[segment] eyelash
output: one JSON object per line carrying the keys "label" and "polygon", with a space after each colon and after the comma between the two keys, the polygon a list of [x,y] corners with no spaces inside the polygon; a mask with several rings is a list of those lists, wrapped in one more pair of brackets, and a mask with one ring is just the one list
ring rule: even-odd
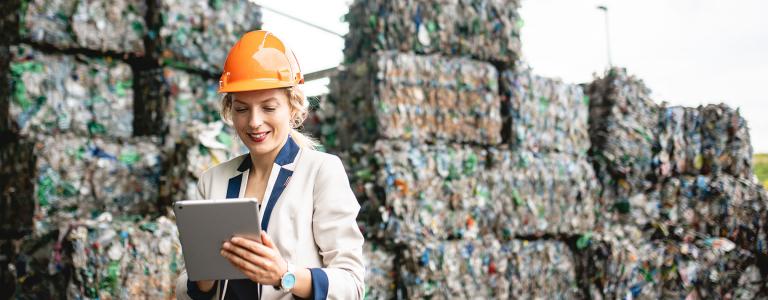
{"label": "eyelash", "polygon": [[[276,109],[277,108],[269,107],[265,107],[264,110],[268,112],[274,112]],[[245,108],[236,108],[235,111],[238,112],[244,112],[248,110]]]}

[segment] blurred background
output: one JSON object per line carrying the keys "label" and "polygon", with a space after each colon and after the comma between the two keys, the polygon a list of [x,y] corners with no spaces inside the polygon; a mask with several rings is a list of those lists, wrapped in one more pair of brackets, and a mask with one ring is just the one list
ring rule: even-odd
{"label": "blurred background", "polygon": [[294,49],[308,82],[303,87],[313,107],[303,129],[321,142],[324,151],[341,156],[362,209],[357,220],[366,238],[366,299],[474,298],[687,298],[768,298],[768,197],[763,185],[768,184],[768,121],[759,114],[768,112],[761,90],[768,82],[768,21],[762,15],[768,8],[764,1],[674,1],[456,0],[362,1],[9,0],[0,4],[0,236],[0,299],[174,298],[174,280],[184,265],[170,204],[189,198],[202,171],[247,151],[218,115],[218,76],[229,49],[244,32],[260,28],[272,31]]}

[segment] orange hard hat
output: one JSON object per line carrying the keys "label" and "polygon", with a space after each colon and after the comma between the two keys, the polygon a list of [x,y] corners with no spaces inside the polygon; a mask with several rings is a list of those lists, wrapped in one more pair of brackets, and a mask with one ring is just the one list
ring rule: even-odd
{"label": "orange hard hat", "polygon": [[293,53],[280,39],[270,32],[262,30],[248,32],[242,36],[238,42],[231,48],[226,60],[219,84],[219,93],[223,93],[247,91],[289,87],[305,83],[297,60]]}

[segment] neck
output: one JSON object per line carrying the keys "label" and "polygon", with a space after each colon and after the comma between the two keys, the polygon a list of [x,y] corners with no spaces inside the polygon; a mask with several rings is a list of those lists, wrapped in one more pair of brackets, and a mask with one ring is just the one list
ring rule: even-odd
{"label": "neck", "polygon": [[281,150],[285,145],[287,141],[287,137],[280,145],[273,150],[267,153],[258,154],[251,152],[250,155],[252,164],[251,173],[254,174],[264,175],[268,176],[271,171],[274,162],[277,156]]}

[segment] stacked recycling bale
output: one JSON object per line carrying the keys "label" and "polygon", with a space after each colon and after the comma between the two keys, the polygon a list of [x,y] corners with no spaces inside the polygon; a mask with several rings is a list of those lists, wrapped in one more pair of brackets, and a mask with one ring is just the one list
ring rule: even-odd
{"label": "stacked recycling bale", "polygon": [[394,257],[379,245],[372,242],[365,242],[363,250],[363,256],[365,260],[365,280],[364,278],[366,293],[365,291],[366,299],[391,299],[395,298],[394,284],[396,275],[394,271]]}
{"label": "stacked recycling bale", "polygon": [[[34,186],[22,205],[33,210],[31,227],[24,228],[22,224],[15,224],[16,228],[32,232],[33,236],[23,239],[25,244],[37,245],[56,241],[56,235],[48,235],[68,224],[89,218],[98,211],[111,211],[122,214],[148,215],[157,214],[157,188],[161,173],[158,140],[149,138],[132,137],[132,111],[133,95],[131,66],[111,56],[93,57],[82,54],[74,55],[43,51],[26,44],[10,45],[11,60],[8,71],[12,82],[11,95],[3,100],[8,102],[11,129],[17,144],[31,143],[34,166],[29,177]],[[30,256],[36,249],[21,247],[33,251],[15,257],[30,257],[44,261],[50,258],[43,256]],[[17,270],[16,278],[26,278],[25,267]],[[53,272],[65,276],[70,265],[63,265],[61,270]],[[45,262],[26,261],[21,264],[41,265]],[[23,294],[32,291],[20,289],[18,293]],[[12,163],[24,165],[29,162],[21,161]]]}
{"label": "stacked recycling bale", "polygon": [[548,78],[534,74],[533,70],[522,61],[517,63],[515,69],[507,70],[501,73],[501,84],[504,101],[505,131],[508,131],[509,143],[514,149],[525,149],[537,152],[554,152],[582,156],[586,155],[590,145],[588,128],[589,106],[590,100],[589,95],[585,95],[581,86],[573,84],[567,84],[556,78]]}
{"label": "stacked recycling bale", "polygon": [[489,168],[486,158],[486,150],[481,147],[456,144],[419,145],[397,140],[380,140],[373,145],[373,149],[363,149],[361,154],[374,161],[367,170],[361,170],[363,163],[356,163],[354,174],[365,183],[371,184],[383,194],[371,193],[369,201],[380,204],[373,213],[380,214],[381,221],[364,224],[366,233],[369,237],[386,241],[395,244],[404,244],[423,239],[443,240],[469,238],[492,232],[496,222],[494,205],[483,175]]}
{"label": "stacked recycling bale", "polygon": [[160,57],[165,65],[175,66],[186,69],[198,70],[213,74],[219,74],[229,50],[243,34],[261,28],[261,12],[258,6],[248,1],[195,1],[173,0],[155,0],[160,3],[156,10],[161,21],[157,33],[159,37],[156,54]]}
{"label": "stacked recycling bale", "polygon": [[[449,14],[456,3],[440,3],[446,10],[423,10],[438,5],[430,1],[383,4],[359,1],[353,4],[347,17],[351,24],[342,71],[331,83],[331,96],[324,100],[340,111],[336,116],[319,115],[337,125],[333,130],[317,130],[323,139],[328,135],[331,149],[341,152],[362,207],[359,220],[366,236],[395,255],[395,294],[416,297],[469,297],[468,289],[486,296],[503,296],[510,277],[479,276],[472,281],[460,278],[474,268],[481,271],[492,259],[510,260],[455,250],[460,248],[522,242],[521,238],[556,244],[573,252],[571,266],[578,275],[572,295],[598,297],[624,295],[678,295],[697,287],[701,296],[726,296],[761,289],[750,282],[765,275],[756,271],[755,263],[764,257],[766,217],[764,190],[749,179],[751,150],[745,124],[735,111],[719,106],[667,110],[650,100],[650,90],[640,81],[618,68],[584,88],[536,75],[513,55],[502,59],[489,59],[486,52],[455,46],[465,39],[461,34],[443,35],[441,30],[465,27],[441,23],[441,13]],[[623,267],[641,273],[657,259],[681,261],[692,276],[715,278],[714,273],[703,273],[701,266],[710,266],[726,276],[707,281],[688,278],[658,277],[659,287],[643,289],[654,277],[638,278],[633,275],[610,277]],[[456,105],[454,98],[471,100],[480,98],[463,94],[484,83],[487,97],[498,91],[502,124],[484,102],[472,101]],[[466,72],[471,65],[484,69],[477,59],[495,62],[499,85],[473,75],[490,72]],[[461,252],[465,261],[481,260],[486,265],[445,264]],[[468,90],[445,89],[448,74],[463,86],[467,82]],[[672,247],[675,242],[686,242],[693,253],[659,249]],[[719,249],[720,256],[698,254],[712,249],[713,245],[735,245]],[[458,68],[450,55],[468,55]],[[493,139],[494,130],[502,129],[503,144]],[[742,267],[751,271],[747,275],[735,276],[733,271]],[[564,289],[547,290],[549,296],[563,295]],[[454,123],[477,127],[465,131]],[[735,259],[745,255],[751,258],[746,263]],[[665,280],[683,282],[680,287]]]}
{"label": "stacked recycling bale", "polygon": [[[589,111],[589,132],[591,143],[589,153],[597,176],[601,184],[600,197],[598,202],[600,217],[597,230],[609,232],[612,226],[628,223],[640,226],[651,226],[667,208],[660,203],[659,197],[650,197],[656,181],[654,175],[654,160],[658,158],[654,153],[659,136],[668,130],[658,126],[659,107],[650,97],[651,92],[640,79],[630,75],[624,69],[612,68],[601,78],[596,79],[585,88],[590,98]],[[700,149],[684,149],[691,156],[699,155]],[[676,129],[683,130],[687,126],[694,127],[687,123],[680,123]],[[676,114],[674,116],[681,121],[685,117]],[[671,130],[675,127],[670,124]]]}
{"label": "stacked recycling bale", "polygon": [[45,53],[24,44],[10,46],[11,61],[9,70],[13,84],[10,105],[10,118],[13,128],[18,128],[19,134],[35,138],[39,135],[44,135],[69,132],[83,136],[91,135],[118,138],[126,138],[132,136],[132,75],[130,66],[111,57],[97,58]]}
{"label": "stacked recycling bale", "polygon": [[156,143],[150,139],[138,138],[117,142],[98,137],[84,137],[68,134],[41,138],[35,146],[34,153],[37,158],[35,190],[39,219],[36,223],[35,231],[42,233],[55,228],[58,224],[84,217],[89,217],[99,212],[108,212],[118,215],[147,215],[157,211],[156,202],[158,195],[157,187],[160,174],[160,153]]}
{"label": "stacked recycling bale", "polygon": [[380,51],[395,50],[425,54],[438,53],[447,57],[470,56],[480,60],[510,65],[520,57],[520,30],[522,22],[517,10],[519,3],[506,1],[483,1],[477,2],[461,0],[447,1],[429,0],[431,1],[399,1],[395,2],[383,1],[353,1],[346,17],[350,30],[345,43],[345,62],[356,62],[362,57],[367,57]]}
{"label": "stacked recycling bale", "polygon": [[109,56],[92,58],[87,56],[46,53],[24,44],[10,46],[11,61],[9,67],[12,94],[4,100],[9,102],[10,125],[20,142],[36,144],[32,152],[37,160],[33,172],[35,180],[34,200],[25,204],[37,208],[36,216],[41,220],[35,226],[44,233],[46,229],[38,227],[48,222],[65,222],[64,219],[90,216],[90,210],[119,208],[131,213],[146,214],[156,211],[157,184],[160,174],[157,142],[147,138],[132,138],[132,81],[131,69],[128,65]]}
{"label": "stacked recycling bale", "polygon": [[464,298],[493,298],[506,299],[522,296],[534,298],[547,298],[570,299],[579,295],[573,264],[573,257],[567,245],[557,241],[536,241],[514,240],[507,242],[501,242],[493,236],[486,236],[475,239],[433,242],[435,241],[414,241],[404,254],[405,265],[400,268],[401,280],[409,287],[408,296],[415,298],[422,298],[428,296],[441,299]]}
{"label": "stacked recycling bale", "polygon": [[[746,124],[737,111],[722,105],[711,105],[694,108],[657,105],[649,98],[650,91],[637,79],[627,74],[626,70],[614,68],[590,84],[587,89],[591,96],[590,113],[590,137],[593,143],[590,152],[596,172],[602,184],[600,219],[592,245],[582,247],[585,256],[595,255],[592,261],[580,263],[606,268],[592,273],[596,276],[587,279],[594,292],[606,297],[689,297],[720,298],[765,295],[766,289],[755,283],[767,274],[754,271],[766,254],[766,238],[764,232],[768,199],[765,189],[754,180],[751,168],[751,150]],[[626,275],[616,276],[619,270],[629,271]]]}
{"label": "stacked recycling bale", "polygon": [[345,101],[338,101],[337,108],[345,113],[345,117],[338,120],[338,128],[346,134],[338,136],[340,145],[348,145],[355,142],[370,143],[378,139],[396,139],[427,141],[440,140],[464,143],[497,144],[502,140],[500,136],[501,122],[496,69],[491,64],[467,58],[456,58],[437,55],[422,55],[392,51],[383,51],[350,65],[338,76],[339,86],[335,88],[339,92],[343,91]]}
{"label": "stacked recycling bale", "polygon": [[626,236],[606,236],[591,240],[587,252],[592,256],[601,258],[590,262],[589,275],[583,277],[591,281],[589,286],[593,297],[616,299],[617,298],[724,298],[751,299],[765,297],[765,274],[760,270],[765,261],[754,254],[735,245],[727,239],[699,237],[693,235],[673,236],[668,239],[648,239],[643,232],[635,230],[625,230]]}
{"label": "stacked recycling bale", "polygon": [[112,214],[106,212],[94,219],[86,220],[72,225],[68,229],[67,242],[72,244],[73,279],[68,286],[67,295],[71,298],[83,297],[94,298],[116,298],[125,299],[146,298],[157,299],[170,297],[169,291],[175,290],[175,280],[180,270],[184,268],[184,261],[178,237],[178,232],[174,221],[163,216],[154,220],[140,219],[113,219]]}
{"label": "stacked recycling bale", "polygon": [[666,226],[678,226],[705,234],[725,237],[726,233],[735,238],[739,231],[746,230],[755,234],[759,231],[759,225],[749,220],[759,220],[758,216],[765,210],[762,188],[754,181],[751,165],[752,150],[745,121],[738,112],[722,104],[702,106],[696,108],[656,105],[649,97],[650,92],[640,81],[628,75],[624,69],[613,68],[602,78],[597,79],[587,87],[591,95],[590,114],[590,137],[593,142],[591,154],[596,171],[603,185],[602,197],[605,228],[609,227],[611,222],[631,224],[646,227],[662,224]]}
{"label": "stacked recycling bale", "polygon": [[[9,56],[9,64],[2,72],[9,75],[10,93],[3,98],[9,119],[3,130],[13,136],[13,143],[34,145],[28,150],[33,160],[12,162],[17,165],[32,164],[32,169],[27,178],[33,186],[19,204],[23,207],[18,213],[29,211],[29,223],[11,225],[28,234],[12,236],[14,243],[21,245],[8,257],[18,264],[13,277],[22,280],[42,281],[47,290],[19,283],[16,287],[16,295],[52,297],[64,290],[73,268],[68,259],[59,257],[58,253],[67,253],[58,237],[67,225],[91,218],[93,213],[108,210],[123,214],[150,215],[157,211],[156,203],[160,161],[157,141],[132,137],[133,94],[131,66],[119,58],[123,55],[140,55],[143,51],[143,28],[139,28],[139,37],[126,33],[124,29],[111,30],[105,35],[94,34],[90,24],[102,26],[106,17],[111,20],[108,26],[134,22],[138,13],[139,27],[144,27],[144,3],[135,1],[137,11],[124,10],[122,14],[98,13],[107,2],[63,1],[52,3],[38,2],[25,3],[10,13],[20,19],[17,29],[5,27],[4,33],[20,32],[4,46]],[[75,13],[67,18],[50,18],[45,15],[55,15],[59,11]],[[40,250],[58,248],[56,255]]]}
{"label": "stacked recycling bale", "polygon": [[506,148],[500,148],[493,159],[500,163],[493,179],[495,201],[503,204],[503,222],[499,227],[502,236],[539,236],[545,234],[573,235],[590,231],[594,227],[596,192],[598,185],[592,168],[588,163],[586,154],[590,144],[587,124],[589,100],[579,85],[564,83],[558,79],[548,78],[536,75],[524,62],[518,62],[514,69],[507,70],[501,73],[502,113],[505,119],[504,130],[508,143]]}
{"label": "stacked recycling bale", "polygon": [[325,147],[337,147],[339,144],[338,138],[339,134],[339,129],[337,117],[342,118],[339,112],[334,98],[326,94],[308,97],[309,107],[307,117],[299,130],[301,130],[319,142],[320,149],[326,151]]}
{"label": "stacked recycling bale", "polygon": [[74,298],[172,298],[174,280],[183,266],[173,221],[164,217],[172,201],[191,197],[197,175],[207,168],[243,152],[232,131],[221,122],[218,112],[217,75],[229,48],[244,32],[260,28],[259,8],[248,1],[203,2],[126,0],[122,1],[67,0],[63,1],[12,1],[1,3],[0,26],[5,38],[0,42],[0,115],[2,119],[0,126],[0,165],[3,211],[1,229],[3,291],[10,291],[18,297],[57,298],[67,295]]}
{"label": "stacked recycling bale", "polygon": [[749,132],[746,122],[741,116],[739,111],[731,108],[724,104],[714,105],[710,104],[699,108],[702,119],[702,151],[703,159],[702,174],[726,174],[737,177],[749,179],[753,178],[752,161],[753,151],[751,146]]}
{"label": "stacked recycling bale", "polygon": [[[66,49],[79,48],[111,53],[144,55],[145,51],[144,37],[148,31],[145,16],[148,9],[144,0],[103,1],[72,0],[64,1],[56,1],[36,0],[34,1],[21,1],[17,11],[7,11],[3,13],[16,13],[19,21],[18,31],[21,39],[32,43],[48,45],[62,50]],[[3,33],[13,33],[9,29]]]}
{"label": "stacked recycling bale", "polygon": [[340,112],[323,120],[333,120],[336,129],[319,131],[321,139],[337,142],[326,147],[341,153],[362,208],[359,219],[366,238],[382,247],[395,264],[394,287],[371,286],[370,294],[417,298],[523,297],[568,298],[583,294],[576,281],[575,259],[564,237],[591,231],[594,223],[594,201],[598,183],[585,155],[589,146],[587,126],[588,104],[580,87],[537,76],[519,63],[519,21],[516,1],[441,1],[389,2],[354,1],[346,18],[351,23],[341,72],[331,82],[331,95],[324,100]]}
{"label": "stacked recycling bale", "polygon": [[[369,220],[361,225],[369,241],[382,244],[389,257],[396,256],[394,249],[401,246],[408,252],[416,250],[417,242],[439,243],[450,241],[457,243],[484,234],[493,232],[495,224],[489,190],[481,175],[488,170],[486,142],[500,142],[501,121],[496,71],[491,65],[466,58],[450,58],[434,55],[419,55],[395,52],[382,52],[372,58],[376,65],[388,67],[372,74],[362,70],[363,75],[354,79],[353,68],[369,68],[369,61],[365,61],[341,73],[340,77],[354,80],[334,80],[333,93],[338,108],[344,115],[335,117],[338,126],[337,147],[348,151],[346,162],[355,188],[362,203],[361,219]],[[400,279],[398,287],[403,296],[414,297],[434,295],[455,279],[445,277],[436,278],[431,286],[417,284],[431,274],[409,268],[426,268],[414,261],[412,255],[394,268],[398,275],[415,274]],[[393,294],[392,286],[371,286],[368,290],[373,294]],[[496,130],[475,130],[479,122],[491,123]],[[460,75],[446,76],[436,70],[453,68]],[[476,281],[477,287],[485,286],[491,277],[481,277]],[[462,78],[465,88],[456,82],[457,77]],[[508,281],[506,287],[499,287],[499,291],[509,290]],[[460,252],[454,251],[448,254],[455,256]],[[398,60],[410,64],[395,64]],[[477,111],[470,111],[469,106],[474,106]],[[391,76],[396,73],[403,74],[399,77]],[[461,290],[462,297],[469,297]]]}
{"label": "stacked recycling bale", "polygon": [[165,173],[160,188],[160,205],[167,206],[178,200],[198,199],[196,184],[199,177],[204,171],[218,164],[240,155],[248,152],[247,148],[242,144],[233,129],[221,121],[206,123],[195,121],[186,125],[185,135],[175,140],[174,144],[169,146],[165,154],[164,169]]}
{"label": "stacked recycling bale", "polygon": [[[649,198],[662,204],[664,208],[658,222],[682,231],[729,239],[740,247],[763,255],[768,252],[766,248],[767,239],[761,231],[766,221],[764,217],[768,207],[768,196],[763,188],[754,178],[752,167],[752,150],[746,122],[737,111],[723,104],[692,108],[662,107],[659,122],[661,128],[654,163],[656,182],[653,191],[649,192]],[[682,139],[674,130],[674,120],[681,111],[685,111],[685,118],[690,126]]]}
{"label": "stacked recycling bale", "polygon": [[622,211],[633,195],[644,193],[652,183],[649,179],[652,167],[653,150],[658,111],[658,107],[650,98],[650,91],[641,80],[629,75],[623,69],[615,68],[610,70],[605,77],[597,79],[587,87],[586,93],[589,97],[589,135],[591,142],[590,152],[597,175],[603,186],[602,197],[617,200],[612,203],[602,203],[603,206],[611,206]]}
{"label": "stacked recycling bale", "polygon": [[493,161],[500,163],[488,175],[488,183],[491,189],[492,201],[497,205],[499,217],[496,229],[500,237],[507,239],[516,237],[540,237],[546,235],[571,235],[592,231],[595,223],[594,203],[598,186],[594,173],[585,156],[575,156],[561,153],[535,152],[528,150],[511,150],[505,147],[501,147],[493,153]]}

